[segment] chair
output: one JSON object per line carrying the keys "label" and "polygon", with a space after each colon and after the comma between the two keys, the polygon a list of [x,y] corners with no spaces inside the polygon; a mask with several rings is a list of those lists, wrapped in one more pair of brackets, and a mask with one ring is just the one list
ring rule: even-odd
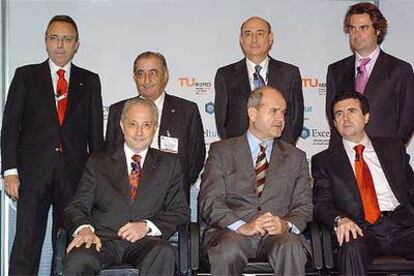
{"label": "chair", "polygon": [[[306,275],[320,275],[324,266],[323,262],[321,238],[319,225],[315,223],[309,223],[308,227],[304,234],[310,240],[312,249],[312,256],[309,260],[306,267]],[[193,271],[197,271],[197,273],[204,274],[210,273],[210,267],[206,253],[200,246],[201,242],[200,238],[201,236],[202,230],[199,224],[195,223],[191,223],[190,227],[191,239],[190,245],[191,251],[191,267]],[[269,274],[273,275],[273,270],[272,268],[266,259],[254,258],[256,259],[249,259],[246,267],[243,273],[250,274]]]}
{"label": "chair", "polygon": [[[189,265],[189,230],[188,225],[179,225],[178,230],[169,240],[177,249],[178,253],[178,268],[177,275],[183,276],[186,275],[191,275],[191,269]],[[55,264],[55,275],[63,275],[63,259],[65,255],[65,251],[68,244],[68,237],[64,229],[59,229],[57,234]],[[111,266],[101,271],[99,275],[104,276],[114,275],[119,276],[126,276],[139,275],[139,270],[128,264],[120,264]]]}
{"label": "chair", "polygon": [[[399,256],[378,256],[368,268],[368,274],[373,275],[414,275],[414,260],[408,260],[403,257]],[[322,235],[323,253],[325,268],[327,271],[328,275],[333,274],[338,274],[338,269],[336,263],[336,259],[338,250],[338,246],[336,240],[333,240],[334,235],[329,228],[325,225],[321,223],[320,226]]]}

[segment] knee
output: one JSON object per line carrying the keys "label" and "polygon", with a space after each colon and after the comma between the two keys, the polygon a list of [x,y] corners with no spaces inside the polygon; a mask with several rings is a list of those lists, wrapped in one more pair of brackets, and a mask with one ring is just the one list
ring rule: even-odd
{"label": "knee", "polygon": [[350,242],[345,242],[340,246],[340,250],[343,254],[344,253],[360,254],[366,251],[365,245],[361,238],[353,239],[352,238],[348,241]]}
{"label": "knee", "polygon": [[271,246],[270,255],[275,256],[282,254],[296,255],[298,255],[296,254],[305,255],[305,250],[302,242],[298,236],[297,235],[288,233],[288,234],[283,235],[283,234],[279,236]]}
{"label": "knee", "polygon": [[151,251],[155,252],[157,256],[161,256],[166,260],[175,260],[176,254],[174,247],[167,241],[161,241],[157,243],[152,247]]}
{"label": "knee", "polygon": [[216,262],[233,263],[242,259],[246,258],[240,245],[231,240],[224,240],[224,239],[212,244],[208,249],[207,247],[207,252],[211,263],[212,262]]}
{"label": "knee", "polygon": [[75,275],[96,274],[100,270],[100,263],[95,253],[88,250],[85,248],[75,248],[64,257],[63,262],[63,275]]}

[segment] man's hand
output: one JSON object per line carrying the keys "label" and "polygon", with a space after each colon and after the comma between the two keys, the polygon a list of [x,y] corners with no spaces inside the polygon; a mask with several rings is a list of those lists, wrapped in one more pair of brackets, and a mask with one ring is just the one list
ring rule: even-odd
{"label": "man's hand", "polygon": [[345,218],[341,218],[336,229],[335,230],[338,242],[340,246],[342,245],[344,241],[349,243],[350,237],[350,233],[352,233],[352,235],[353,239],[357,239],[358,235],[363,236],[363,233],[361,228],[355,223],[351,220],[347,218],[343,217]]}
{"label": "man's hand", "polygon": [[102,246],[100,238],[93,232],[92,232],[90,228],[86,227],[80,230],[78,234],[72,241],[67,248],[66,253],[69,253],[74,247],[78,248],[84,244],[86,244],[85,246],[86,248],[90,248],[92,244],[95,244],[95,249],[99,252]]}
{"label": "man's hand", "polygon": [[146,222],[140,221],[138,222],[130,222],[121,227],[118,232],[118,236],[125,240],[129,241],[129,242],[133,243],[141,239],[146,236],[147,232],[147,227]]}
{"label": "man's hand", "polygon": [[275,216],[270,213],[268,213],[264,214],[270,217],[270,220],[265,222],[262,226],[266,230],[269,235],[275,235],[284,233],[288,232],[288,230],[287,221],[277,216]]}
{"label": "man's hand", "polygon": [[4,189],[7,195],[13,200],[18,200],[19,196],[19,189],[20,183],[19,176],[17,175],[8,175],[4,177]]}

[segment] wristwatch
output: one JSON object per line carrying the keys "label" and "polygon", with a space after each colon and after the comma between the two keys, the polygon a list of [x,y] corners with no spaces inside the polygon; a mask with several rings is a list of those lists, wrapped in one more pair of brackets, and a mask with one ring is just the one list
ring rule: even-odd
{"label": "wristwatch", "polygon": [[287,223],[287,232],[291,232],[293,225],[290,221],[286,221]]}

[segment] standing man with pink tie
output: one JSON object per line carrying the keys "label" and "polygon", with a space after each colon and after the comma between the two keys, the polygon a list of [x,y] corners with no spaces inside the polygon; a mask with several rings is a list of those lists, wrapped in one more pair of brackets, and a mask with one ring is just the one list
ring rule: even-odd
{"label": "standing man with pink tie", "polygon": [[328,66],[327,79],[326,113],[331,130],[330,146],[341,140],[334,126],[331,107],[335,97],[342,94],[346,91],[356,91],[362,93],[368,100],[370,107],[370,121],[365,130],[369,135],[383,137],[395,137],[401,140],[403,144],[407,144],[412,136],[414,128],[414,78],[412,66],[406,62],[390,55],[381,50],[380,46],[387,33],[387,20],[373,3],[359,3],[350,7],[344,19],[344,30],[349,36],[350,46],[355,54]]}
{"label": "standing man with pink tie", "polygon": [[1,135],[2,175],[4,179],[4,190],[10,198],[17,201],[17,217],[16,234],[10,258],[10,275],[37,275],[40,257],[46,229],[49,207],[53,207],[53,220],[52,241],[55,248],[56,231],[62,226],[62,217],[63,211],[75,192],[87,158],[89,153],[100,151],[103,147],[103,116],[100,80],[97,74],[75,66],[71,61],[79,47],[79,35],[76,23],[71,17],[64,15],[57,15],[50,20],[45,33],[45,43],[49,59],[42,63],[24,66],[17,69],[10,86],[4,111]]}

